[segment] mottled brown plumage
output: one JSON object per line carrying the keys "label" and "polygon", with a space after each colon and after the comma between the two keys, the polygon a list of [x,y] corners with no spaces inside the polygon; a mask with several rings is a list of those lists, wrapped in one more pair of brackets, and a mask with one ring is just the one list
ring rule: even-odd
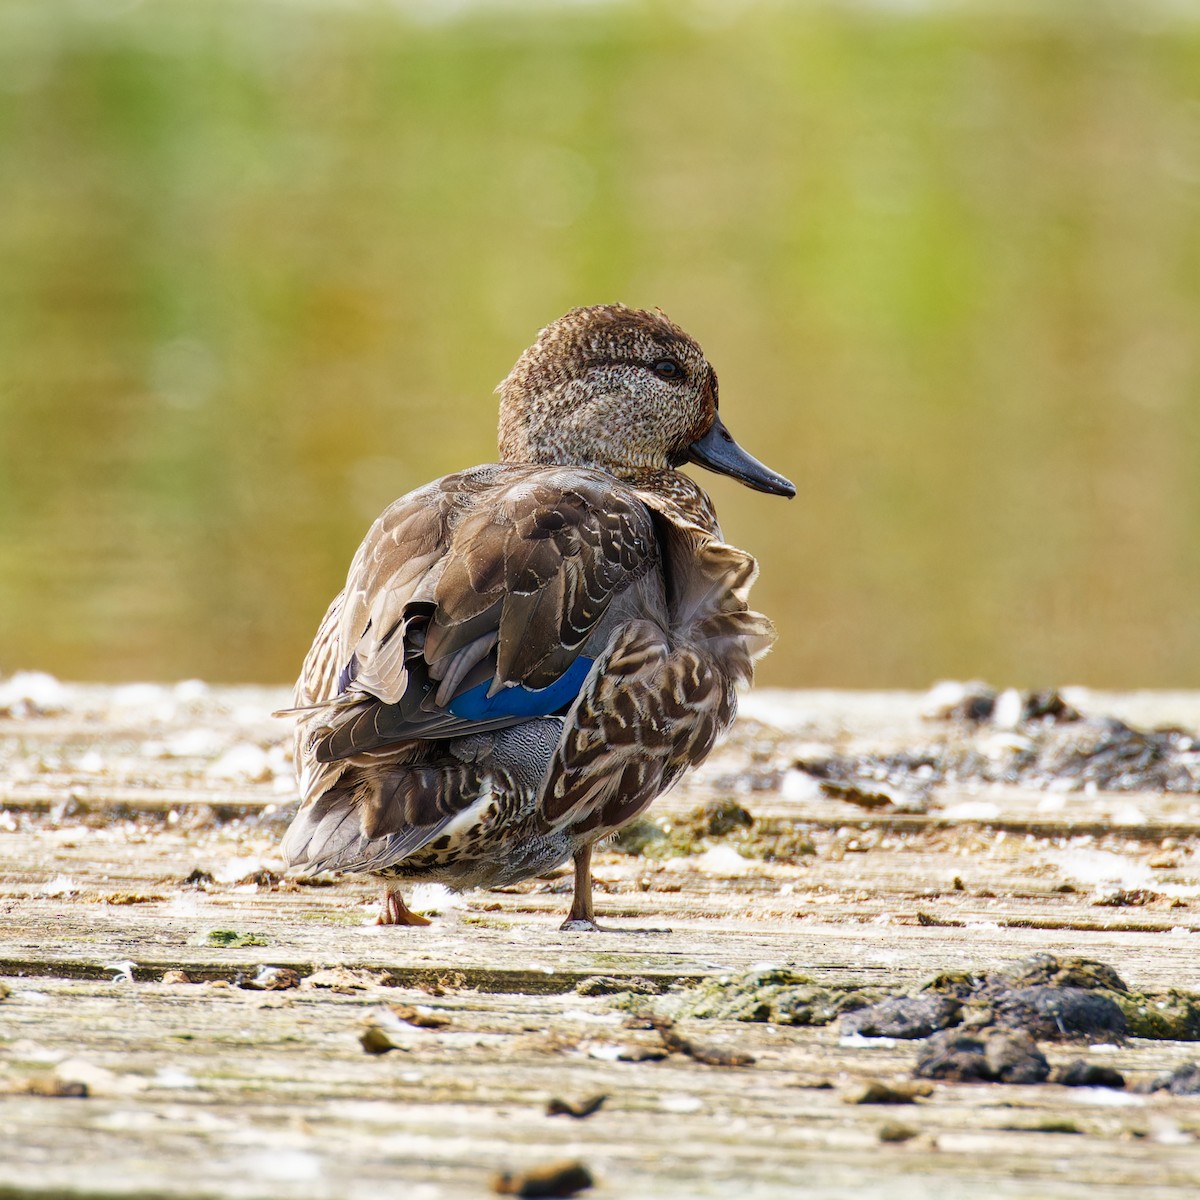
{"label": "mottled brown plumage", "polygon": [[448,476],[397,500],[371,527],[318,631],[296,687],[296,759],[303,801],[284,843],[291,864],[374,873],[385,880],[384,922],[410,923],[395,880],[425,878],[458,887],[501,885],[576,859],[576,895],[567,926],[594,929],[589,868],[591,846],[630,820],[707,753],[736,713],[735,686],[751,681],[752,663],[774,640],[770,622],[747,607],[756,565],[749,555],[723,542],[710,499],[678,466],[692,460],[775,494],[792,495],[792,485],[740,451],[719,420],[716,376],[697,344],[664,316],[613,305],[574,310],[542,331],[501,385],[500,462]]}

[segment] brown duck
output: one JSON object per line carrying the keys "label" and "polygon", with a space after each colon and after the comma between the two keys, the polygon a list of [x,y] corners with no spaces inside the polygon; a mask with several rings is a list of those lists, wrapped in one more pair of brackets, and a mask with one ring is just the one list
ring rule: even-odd
{"label": "brown duck", "polygon": [[753,663],[774,641],[773,626],[746,603],[757,568],[754,558],[723,541],[711,500],[678,466],[694,462],[765,492],[791,497],[795,487],[741,450],[719,419],[717,378],[697,343],[663,315],[614,305],[575,309],[545,328],[500,386],[499,462],[440,478],[396,501],[373,523],[317,633],[295,690],[295,756],[303,800],[283,843],[291,866],[370,873],[385,882],[381,924],[427,924],[403,903],[400,881],[436,881],[454,888],[501,886],[545,872],[574,857],[575,895],[564,929],[595,929],[590,864],[593,846],[631,820],[708,753],[736,714],[735,686],[751,681]]}

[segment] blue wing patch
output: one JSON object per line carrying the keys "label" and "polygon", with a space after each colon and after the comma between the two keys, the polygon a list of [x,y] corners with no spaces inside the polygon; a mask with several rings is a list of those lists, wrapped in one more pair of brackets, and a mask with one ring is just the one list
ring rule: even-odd
{"label": "blue wing patch", "polygon": [[471,721],[493,720],[499,718],[527,718],[547,716],[567,706],[576,698],[593,663],[594,659],[579,656],[558,679],[544,689],[527,689],[520,686],[506,687],[489,699],[487,695],[489,684],[481,684],[455,697],[448,706],[450,713],[461,719]]}

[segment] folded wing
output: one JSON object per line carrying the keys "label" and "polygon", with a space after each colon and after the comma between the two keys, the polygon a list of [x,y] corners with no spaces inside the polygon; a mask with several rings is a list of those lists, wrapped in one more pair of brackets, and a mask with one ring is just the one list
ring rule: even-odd
{"label": "folded wing", "polygon": [[490,467],[449,477],[398,501],[377,521],[356,556],[343,595],[332,606],[310,654],[297,694],[297,705],[311,709],[302,722],[306,751],[315,763],[332,764],[412,741],[455,738],[562,711],[574,700],[590,669],[589,642],[602,642],[612,602],[656,566],[659,552],[650,513],[635,495],[604,473],[573,468]]}

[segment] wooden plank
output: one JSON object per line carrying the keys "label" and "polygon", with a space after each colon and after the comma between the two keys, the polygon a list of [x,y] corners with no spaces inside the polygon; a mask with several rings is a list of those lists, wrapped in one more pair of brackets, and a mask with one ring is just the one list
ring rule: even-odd
{"label": "wooden plank", "polygon": [[[488,1195],[490,1172],[568,1156],[584,1159],[599,1179],[595,1196],[956,1196],[985,1187],[996,1196],[1189,1197],[1200,1187],[1200,1100],[1052,1086],[938,1084],[930,1097],[894,1110],[843,1103],[849,1083],[911,1072],[915,1044],[840,1039],[837,1029],[689,1021],[688,1036],[755,1056],[748,1067],[711,1067],[674,1054],[662,1061],[613,1061],[614,1046],[656,1044],[654,1032],[625,1028],[629,1001],[575,990],[591,976],[645,979],[662,989],[771,963],[792,965],[822,983],[908,988],[941,971],[996,967],[1035,953],[1080,954],[1111,962],[1136,989],[1200,988],[1200,834],[1195,794],[1057,795],[1029,787],[938,788],[926,813],[865,811],[824,795],[785,795],[777,779],[814,745],[840,751],[920,745],[950,734],[920,719],[921,697],[802,693],[768,699],[706,769],[659,806],[669,824],[711,799],[734,796],[760,819],[752,836],[705,840],[684,857],[600,856],[598,906],[619,933],[561,934],[564,878],[468,895],[422,930],[373,927],[373,888],[353,879],[332,887],[301,886],[269,877],[292,792],[286,764],[287,728],[265,716],[285,698],[271,689],[182,689],[68,688],[64,712],[1,724],[0,970],[12,992],[0,1009],[0,1196],[449,1197]],[[1142,1079],[1200,1057],[1197,1044],[1132,1039],[1112,1051],[1044,1044],[1054,1065],[1082,1056]],[[388,1003],[420,1004],[450,1019],[443,1030],[396,1025],[401,1050],[373,1058],[358,1045],[364,1018]],[[1145,723],[1195,720],[1200,696],[1093,697],[1094,710],[1146,714]],[[807,832],[814,853],[777,862],[733,853],[793,827]],[[42,1098],[16,1091],[29,1076],[54,1071],[91,1082],[89,1099]],[[296,990],[260,993],[235,986],[264,964],[293,968],[307,980]],[[545,1115],[547,1099],[610,1096],[587,1121]],[[1146,902],[1116,907],[1098,902],[1116,886],[1144,892]],[[886,1120],[910,1125],[917,1135],[900,1145],[879,1141]],[[260,945],[214,946],[211,933],[253,934]],[[332,970],[354,985],[343,992],[314,984]],[[983,800],[982,815],[946,816],[960,804]],[[200,888],[184,882],[195,869],[214,877]],[[197,983],[162,982],[179,969]]]}

